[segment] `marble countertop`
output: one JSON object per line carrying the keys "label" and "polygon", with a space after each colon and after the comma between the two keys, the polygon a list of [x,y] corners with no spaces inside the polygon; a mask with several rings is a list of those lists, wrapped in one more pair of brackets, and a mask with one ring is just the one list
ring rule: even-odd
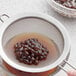
{"label": "marble countertop", "polygon": [[[46,0],[0,0],[0,15],[5,14],[9,15],[10,17],[16,14],[23,12],[31,12],[29,11],[34,12],[39,12],[47,14],[55,18],[61,22],[65,27],[68,31],[71,41],[71,52],[69,60],[69,64],[70,62],[75,68],[76,66],[76,51],[75,53],[76,49],[76,19],[74,19],[70,18],[72,19],[64,17],[55,12],[49,5]],[[61,71],[56,74],[55,76],[67,76],[65,72],[61,70]],[[72,70],[71,69],[67,64],[64,68],[68,71],[68,70]],[[0,26],[1,28],[2,24],[0,21]],[[4,74],[3,76],[5,76]]]}

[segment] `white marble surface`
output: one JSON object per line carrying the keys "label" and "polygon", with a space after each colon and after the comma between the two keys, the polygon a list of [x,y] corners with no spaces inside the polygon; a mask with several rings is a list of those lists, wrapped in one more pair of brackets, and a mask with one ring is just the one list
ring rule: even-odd
{"label": "white marble surface", "polygon": [[[72,65],[76,67],[76,19],[71,19],[64,17],[60,15],[54,11],[52,9],[48,4],[46,0],[0,0],[0,15],[4,14],[5,13],[9,15],[10,17],[16,14],[23,12],[30,12],[28,11],[35,12],[41,12],[46,14],[50,14],[49,15],[54,17],[60,21],[65,27],[67,29],[70,36],[71,42],[71,52],[69,61]],[[61,71],[54,76],[67,76],[65,72]],[[71,70],[66,64],[65,69],[70,70]],[[2,24],[0,21],[0,26],[1,28]]]}

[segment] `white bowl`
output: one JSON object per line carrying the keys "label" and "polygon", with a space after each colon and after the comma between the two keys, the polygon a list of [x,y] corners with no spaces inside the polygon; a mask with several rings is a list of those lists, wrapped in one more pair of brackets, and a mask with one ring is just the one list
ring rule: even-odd
{"label": "white bowl", "polygon": [[54,0],[47,0],[47,1],[52,8],[57,12],[62,15],[70,18],[76,18],[76,9],[69,8],[62,5],[58,3]]}

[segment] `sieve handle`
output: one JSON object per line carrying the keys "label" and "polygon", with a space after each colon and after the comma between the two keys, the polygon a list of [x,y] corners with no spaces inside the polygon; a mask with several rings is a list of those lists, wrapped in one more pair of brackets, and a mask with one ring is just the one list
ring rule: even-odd
{"label": "sieve handle", "polygon": [[[62,65],[57,66],[60,68],[69,75],[73,76],[74,75],[70,74],[72,72],[68,72],[68,71],[64,69]],[[76,73],[76,67],[75,67],[72,65],[66,60],[64,60],[65,63],[69,65],[69,66],[75,70]]]}
{"label": "sieve handle", "polygon": [[7,17],[8,18],[10,17],[6,14],[2,14],[0,17],[0,21],[3,23],[4,23],[4,19],[3,21],[2,17]]}

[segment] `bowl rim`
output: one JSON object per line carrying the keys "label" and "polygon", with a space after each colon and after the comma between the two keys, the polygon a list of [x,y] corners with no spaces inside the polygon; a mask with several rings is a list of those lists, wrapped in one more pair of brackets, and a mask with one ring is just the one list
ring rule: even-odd
{"label": "bowl rim", "polygon": [[76,9],[69,8],[62,5],[58,3],[54,0],[47,0],[47,2],[51,5],[50,3],[51,1],[57,5],[58,6],[63,8],[67,10],[74,11],[76,11]]}
{"label": "bowl rim", "polygon": [[[14,16],[9,18],[8,20],[4,22],[2,26],[0,32],[1,30],[0,37],[0,55],[5,62],[14,68],[22,71],[36,73],[40,72],[44,72],[52,69],[56,67],[63,62],[64,59],[65,61],[67,54],[68,56],[68,52],[69,54],[71,44],[70,43],[70,39],[66,29],[65,28],[59,21],[52,17],[48,15],[40,13],[34,13],[30,12],[28,13],[22,13],[15,15]],[[29,68],[23,67],[19,65],[18,65],[8,58],[3,50],[2,45],[2,41],[3,35],[7,27],[11,25],[10,24],[19,19],[21,19],[25,17],[33,17],[40,18],[49,22],[53,24],[55,25],[53,26],[56,26],[62,34],[64,38],[64,45],[63,54],[59,57],[60,58],[56,60],[53,64],[40,68],[34,68],[36,69],[32,68]]]}

